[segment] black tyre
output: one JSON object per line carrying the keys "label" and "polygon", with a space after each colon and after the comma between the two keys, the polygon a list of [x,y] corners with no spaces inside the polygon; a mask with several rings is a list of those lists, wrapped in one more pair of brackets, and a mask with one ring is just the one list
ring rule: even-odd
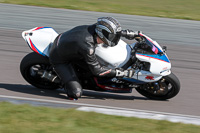
{"label": "black tyre", "polygon": [[[139,87],[135,89],[142,95],[150,99],[159,100],[164,100],[172,98],[178,94],[180,90],[180,83],[177,77],[172,73],[169,75],[165,76],[160,79],[160,80],[154,83],[150,83],[143,85],[142,85]],[[159,89],[155,89],[155,83],[159,86]]]}
{"label": "black tyre", "polygon": [[45,89],[49,89],[51,90],[59,88],[58,84],[53,83],[50,81],[46,80],[42,78],[41,77],[38,73],[38,71],[45,70],[52,71],[51,65],[50,64],[48,58],[45,57],[34,52],[27,54],[22,60],[20,64],[20,71],[24,79],[29,83],[34,86],[38,88]]}

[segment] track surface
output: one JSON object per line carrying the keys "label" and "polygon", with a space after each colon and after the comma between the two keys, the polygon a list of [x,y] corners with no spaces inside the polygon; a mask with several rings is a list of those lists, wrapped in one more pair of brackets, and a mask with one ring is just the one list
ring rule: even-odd
{"label": "track surface", "polygon": [[[200,116],[200,84],[199,80],[200,76],[200,42],[199,38],[200,32],[200,21],[192,21],[171,19],[125,15],[117,14],[93,12],[80,11],[35,7],[14,5],[0,4],[0,64],[1,73],[0,78],[0,95],[24,97],[62,101],[100,105],[133,109],[137,109],[183,114]],[[22,77],[19,71],[19,65],[22,58],[31,51],[21,36],[21,31],[40,26],[50,26],[60,33],[77,25],[86,24],[91,24],[97,21],[95,19],[102,16],[113,16],[119,20],[123,26],[124,29],[142,30],[146,34],[159,42],[159,43],[168,47],[168,55],[172,63],[172,70],[180,80],[181,84],[181,91],[176,97],[167,101],[156,101],[147,99],[139,94],[135,90],[130,94],[120,94],[104,93],[89,91],[84,91],[83,97],[77,101],[70,101],[66,99],[66,95],[62,90],[52,91],[37,89],[28,84]]]}

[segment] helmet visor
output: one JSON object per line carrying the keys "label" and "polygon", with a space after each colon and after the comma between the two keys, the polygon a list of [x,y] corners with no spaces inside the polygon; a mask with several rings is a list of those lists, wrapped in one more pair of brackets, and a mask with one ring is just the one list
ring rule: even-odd
{"label": "helmet visor", "polygon": [[116,45],[117,45],[120,39],[121,35],[121,33],[119,32],[115,33],[117,34],[106,32],[108,31],[102,30],[103,35],[110,41]]}
{"label": "helmet visor", "polygon": [[117,45],[120,39],[121,35],[122,34],[118,33],[116,34],[112,34],[114,35],[110,34],[111,38],[110,36],[111,42],[112,42],[116,45]]}

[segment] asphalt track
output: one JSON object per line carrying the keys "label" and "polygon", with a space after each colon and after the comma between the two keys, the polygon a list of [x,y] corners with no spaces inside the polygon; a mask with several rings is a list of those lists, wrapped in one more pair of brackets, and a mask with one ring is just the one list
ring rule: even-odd
{"label": "asphalt track", "polygon": [[[200,21],[196,21],[182,20],[159,18],[128,15],[105,13],[81,11],[77,11],[62,9],[45,8],[37,7],[13,5],[4,4],[0,4],[0,72],[0,100],[10,100],[2,96],[12,96],[26,98],[50,100],[65,102],[96,105],[101,106],[106,106],[131,109],[136,109],[154,111],[173,113],[179,114],[200,116],[200,81],[200,42],[199,38],[200,32]],[[181,91],[175,98],[165,101],[156,101],[147,99],[139,94],[134,89],[132,93],[126,94],[118,94],[108,93],[89,91],[85,90],[82,98],[77,101],[71,101],[66,99],[66,95],[61,89],[56,91],[45,90],[37,89],[28,84],[22,77],[19,71],[19,65],[22,58],[31,51],[21,36],[21,32],[24,30],[30,29],[34,27],[43,26],[53,27],[59,33],[69,29],[77,25],[86,24],[91,24],[97,21],[95,19],[102,16],[113,16],[119,20],[125,29],[127,28],[135,30],[139,30],[156,40],[162,45],[166,45],[168,49],[167,53],[172,63],[172,72],[177,75],[181,83]]]}

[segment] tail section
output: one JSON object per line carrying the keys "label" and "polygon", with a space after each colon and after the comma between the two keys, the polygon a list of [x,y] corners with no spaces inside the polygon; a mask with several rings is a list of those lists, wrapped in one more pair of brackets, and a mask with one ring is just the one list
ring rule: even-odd
{"label": "tail section", "polygon": [[32,50],[37,53],[44,56],[49,56],[49,50],[50,44],[51,46],[53,42],[58,35],[58,34],[53,28],[49,27],[35,27],[35,28],[22,32],[22,36]]}

